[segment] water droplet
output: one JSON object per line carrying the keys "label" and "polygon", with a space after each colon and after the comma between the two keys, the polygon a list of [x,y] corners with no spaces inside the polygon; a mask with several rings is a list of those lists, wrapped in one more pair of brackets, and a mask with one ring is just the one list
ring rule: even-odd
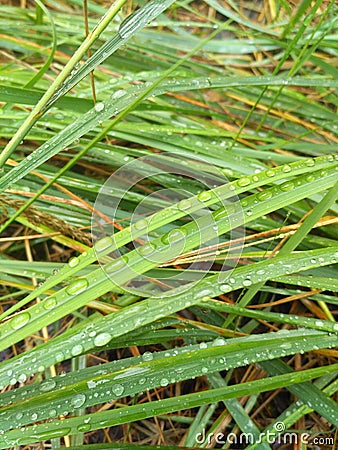
{"label": "water droplet", "polygon": [[71,350],[71,352],[72,356],[76,356],[81,354],[83,351],[83,346],[80,344],[76,344]]}
{"label": "water droplet", "polygon": [[276,175],[275,171],[269,169],[269,170],[266,171],[266,175],[269,177],[274,177]]}
{"label": "water droplet", "polygon": [[99,112],[103,111],[103,110],[105,107],[104,103],[100,102],[96,103],[94,107],[97,112]]}
{"label": "water droplet", "polygon": [[247,216],[252,216],[253,213],[252,210],[247,210],[246,212]]}
{"label": "water droplet", "polygon": [[272,196],[272,195],[271,191],[263,191],[258,194],[257,195],[257,199],[260,201],[262,201],[270,199]]}
{"label": "water droplet", "polygon": [[113,242],[113,239],[110,237],[106,237],[96,242],[94,247],[97,252],[101,252],[107,249],[112,246]]}
{"label": "water droplet", "polygon": [[203,372],[201,373],[205,373],[204,374],[208,372],[210,370],[206,367],[202,367],[201,371]]}
{"label": "water droplet", "polygon": [[18,378],[18,382],[20,383],[24,383],[27,379],[27,375],[25,374],[20,374]]}
{"label": "water droplet", "polygon": [[82,432],[89,432],[91,429],[91,425],[89,424],[82,424],[77,427],[77,431]]}
{"label": "water droplet", "polygon": [[288,173],[291,172],[292,168],[288,165],[284,165],[282,168],[282,170],[284,173]]}
{"label": "water droplet", "polygon": [[31,417],[31,420],[35,421],[36,419],[37,421],[38,415],[37,413],[33,413]]}
{"label": "water droplet", "polygon": [[122,97],[126,95],[128,93],[124,90],[120,89],[118,90],[112,94],[111,98],[113,99],[117,99]]}
{"label": "water droplet", "polygon": [[200,297],[209,297],[213,295],[213,292],[209,289],[203,289],[197,294],[199,298]]}
{"label": "water droplet", "polygon": [[78,294],[82,292],[87,289],[88,285],[88,282],[86,278],[80,278],[69,285],[66,289],[67,294],[71,295]]}
{"label": "water droplet", "polygon": [[169,380],[166,378],[162,378],[160,381],[160,385],[163,387],[167,386],[169,384]]}
{"label": "water droplet", "polygon": [[238,186],[243,187],[244,187],[250,184],[251,180],[247,177],[244,177],[240,178],[237,182]]}
{"label": "water droplet", "polygon": [[26,325],[29,322],[30,318],[30,314],[27,312],[23,312],[13,317],[10,321],[10,325],[14,330],[19,329]]}
{"label": "water droplet", "polygon": [[114,273],[119,270],[126,265],[127,259],[126,257],[122,257],[120,258],[115,260],[110,263],[109,263],[104,266],[104,270],[108,273]]}
{"label": "water droplet", "polygon": [[206,349],[208,347],[206,343],[205,342],[201,342],[199,345],[200,349]]}
{"label": "water droplet", "polygon": [[103,346],[109,343],[112,338],[112,336],[108,333],[100,333],[102,334],[98,334],[94,339],[94,345],[100,347],[98,346]]}
{"label": "water droplet", "polygon": [[63,353],[59,351],[59,353],[58,351],[55,355],[55,362],[60,362],[64,360],[65,358],[64,354]]}
{"label": "water droplet", "polygon": [[139,220],[133,224],[133,226],[135,229],[139,230],[147,228],[148,224],[148,221],[144,219],[141,219]]}
{"label": "water droplet", "polygon": [[55,297],[49,297],[43,301],[43,307],[48,310],[53,309],[56,305],[57,302],[56,301]]}
{"label": "water droplet", "polygon": [[112,392],[117,396],[121,396],[123,394],[124,390],[124,389],[123,385],[119,384],[117,384],[112,387]]}
{"label": "water droplet", "polygon": [[306,181],[309,182],[313,182],[316,178],[313,174],[310,174],[306,176]]}
{"label": "water droplet", "polygon": [[177,241],[182,240],[180,239],[185,238],[185,233],[183,230],[179,229],[176,229],[172,230],[164,236],[162,237],[161,241],[166,244],[170,244]]}
{"label": "water droplet", "polygon": [[54,379],[50,378],[52,379],[48,379],[42,382],[40,386],[40,390],[43,392],[47,392],[50,391],[56,387],[56,383]]}
{"label": "water droplet", "polygon": [[197,197],[199,201],[204,202],[206,202],[212,198],[212,194],[210,192],[206,191],[201,191],[203,192],[199,193]]}
{"label": "water droplet", "polygon": [[144,352],[142,356],[142,359],[145,361],[149,361],[153,360],[153,354],[150,352]]}
{"label": "water droplet", "polygon": [[86,397],[84,394],[80,393],[78,394],[77,394],[71,399],[70,403],[73,408],[79,408],[83,406],[86,401]]}
{"label": "water droplet", "polygon": [[306,166],[311,167],[315,165],[315,163],[314,159],[310,158],[310,159],[305,160],[305,162],[304,162]]}
{"label": "water droplet", "polygon": [[226,344],[226,342],[223,338],[219,337],[220,338],[216,338],[213,342],[213,345],[216,346],[222,346]]}
{"label": "water droplet", "polygon": [[141,247],[137,247],[139,248],[137,249],[140,255],[145,256],[150,255],[156,248],[157,247],[153,244],[149,243],[150,244],[146,244]]}
{"label": "water droplet", "polygon": [[290,181],[291,182],[286,182],[281,185],[280,188],[283,191],[288,191],[293,189],[294,187],[294,183]]}
{"label": "water droplet", "polygon": [[76,267],[79,263],[79,259],[76,257],[72,257],[68,262],[68,264],[71,268]]}
{"label": "water droplet", "polygon": [[192,205],[191,200],[186,199],[182,199],[184,200],[179,201],[176,207],[182,211],[186,211],[184,210],[191,208]]}
{"label": "water droplet", "polygon": [[252,282],[251,280],[247,279],[243,281],[243,285],[247,287],[250,286],[251,286]]}

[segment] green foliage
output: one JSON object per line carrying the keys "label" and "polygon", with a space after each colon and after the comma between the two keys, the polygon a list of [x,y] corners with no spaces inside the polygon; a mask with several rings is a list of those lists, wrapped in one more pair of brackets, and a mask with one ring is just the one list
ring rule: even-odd
{"label": "green foliage", "polygon": [[[0,25],[4,51],[0,69],[1,133],[0,178],[1,234],[0,279],[3,286],[1,297],[0,349],[3,360],[0,365],[0,449],[47,441],[58,448],[63,444],[79,450],[95,431],[128,423],[127,434],[146,419],[188,424],[183,440],[160,437],[163,443],[197,448],[196,434],[217,431],[227,412],[232,432],[252,433],[255,441],[246,448],[269,450],[268,431],[276,437],[312,411],[337,427],[338,411],[332,397],[337,389],[337,364],[333,364],[338,330],[333,314],[337,287],[337,157],[336,79],[334,30],[337,22],[334,2],[302,2],[294,13],[285,2],[271,2],[260,15],[231,3],[162,1],[136,2],[116,1],[106,12],[100,1],[88,3],[90,33],[84,38],[83,13],[77,1],[38,3],[35,10],[4,5],[0,11]],[[272,407],[270,420],[256,422],[251,413],[265,401],[264,393],[283,389],[294,396],[282,411]],[[197,392],[174,389],[188,380],[197,384]],[[134,448],[130,443],[88,446],[94,448]],[[154,438],[137,448],[156,449]],[[100,365],[90,354],[105,361]]]}

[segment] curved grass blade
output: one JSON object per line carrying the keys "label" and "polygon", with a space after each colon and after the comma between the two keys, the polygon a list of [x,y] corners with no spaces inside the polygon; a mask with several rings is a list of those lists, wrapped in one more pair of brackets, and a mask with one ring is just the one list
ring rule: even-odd
{"label": "curved grass blade", "polygon": [[[158,87],[150,90],[148,84],[134,86],[125,91],[124,96],[119,90],[103,102],[98,103],[95,107],[79,118],[41,146],[35,150],[24,160],[15,167],[1,177],[0,184],[0,192],[6,189],[13,183],[21,179],[28,173],[71,144],[82,136],[96,127],[102,122],[111,118],[127,108],[132,108],[138,101],[135,97],[143,96],[148,90],[149,92],[145,97],[162,95],[167,92],[179,92],[185,90],[207,89],[211,87],[248,86],[259,85],[257,86],[285,85],[285,79],[266,77],[246,77],[244,80],[239,78],[235,79],[229,77],[215,80],[205,77],[201,79],[187,80],[174,80],[163,83]],[[293,78],[287,81],[289,85],[309,85],[309,80],[306,78],[297,83],[297,79]],[[328,87],[338,86],[338,81],[327,80]]]}
{"label": "curved grass blade", "polygon": [[[148,232],[155,230],[162,225],[167,224],[186,215],[196,211],[203,207],[212,205],[216,203],[220,200],[225,200],[233,196],[234,192],[238,195],[250,189],[270,184],[272,180],[277,182],[290,176],[310,172],[316,169],[324,168],[332,163],[336,160],[333,155],[329,155],[316,158],[299,161],[281,166],[247,177],[243,177],[236,181],[209,191],[210,199],[202,205],[197,196],[189,199],[191,206],[180,211],[177,204],[162,210],[152,215],[149,219],[147,225],[139,221],[135,223],[132,227],[127,227],[115,235],[113,239],[109,237],[99,241],[95,244],[93,249],[89,249],[86,253],[62,268],[58,273],[47,280],[42,286],[38,287],[30,294],[20,302],[1,315],[0,319],[2,319],[53,287],[96,261],[98,257],[102,257],[137,238],[141,237],[144,232],[144,227],[147,227]],[[265,197],[267,200],[272,197],[272,193],[268,191],[260,194],[257,198],[261,201]]]}
{"label": "curved grass blade", "polygon": [[[235,206],[232,212],[223,209],[213,214],[215,223],[218,227],[214,232],[219,235],[229,231],[232,227],[241,225],[263,215],[277,207],[290,204],[312,193],[319,192],[328,187],[335,181],[338,165],[329,170],[314,172],[311,176],[311,182],[307,181],[306,175],[298,177],[295,181],[283,183],[282,185],[271,188],[262,193],[254,195],[246,199],[242,201],[240,208]],[[107,292],[112,285],[116,285],[116,283],[108,280],[100,270],[96,270],[93,274],[74,282],[70,287],[60,291],[52,300],[53,308],[54,321],[60,317],[61,311],[72,312],[70,308],[75,306],[70,297],[76,297],[79,301],[79,295],[88,288],[87,293],[92,290],[91,283],[95,280],[97,296]],[[117,279],[119,284],[129,281],[140,273],[144,273],[157,265],[178,255],[172,253],[170,257],[155,250],[157,263],[144,260],[139,252],[135,250],[128,254],[128,261],[120,259],[114,262],[121,267],[111,276],[111,280]],[[203,220],[181,227],[182,238],[178,242],[182,243],[183,236],[189,236],[189,246],[185,241],[183,252],[191,249],[199,243],[199,234],[203,227]],[[38,315],[36,309],[32,315],[36,319],[32,321],[29,312],[24,312],[26,320],[32,328],[34,322],[39,321],[39,316],[44,315],[52,316],[43,310],[43,302],[34,307],[40,310]],[[112,244],[112,239],[103,241],[101,249],[106,251]],[[14,332],[9,322],[0,326],[0,333],[3,326],[7,329],[8,336]],[[162,238],[158,238],[152,244],[159,249],[163,248]],[[244,178],[245,184],[242,179],[237,182],[248,187],[249,179]],[[70,267],[78,265],[79,260],[72,260]],[[266,176],[270,178],[276,173],[267,171]],[[211,199],[209,197],[202,202],[206,206]],[[147,222],[142,227],[142,232],[146,228]],[[184,211],[190,206],[185,204]],[[311,167],[315,162],[311,160]],[[19,328],[25,326],[24,322]],[[307,186],[306,191],[303,186]],[[207,223],[208,228],[211,223]],[[67,306],[65,311],[65,302]]]}
{"label": "curved grass blade", "polygon": [[[177,256],[177,245],[181,252],[185,252],[200,244],[200,231],[206,226],[210,231],[210,221],[203,225],[203,217],[195,222],[186,225],[180,228],[180,239],[171,246],[167,243],[163,244],[163,237],[154,240],[150,249],[156,257],[156,262],[145,259],[142,255],[142,250],[133,250],[126,256],[117,259],[105,266],[105,271],[98,269],[87,276],[77,279],[67,287],[17,315],[0,326],[0,333],[3,337],[0,343],[0,349],[5,348],[30,334],[60,318],[101,295],[109,291],[112,286],[122,284],[155,267],[159,264]],[[217,228],[213,230],[218,236],[228,231],[233,227],[241,225],[276,209],[276,205],[281,208],[309,195],[324,189],[335,183],[338,165],[330,170],[314,172],[311,176],[311,183],[307,182],[306,175],[298,177],[295,181],[286,183],[266,190],[263,198],[261,193],[253,195],[242,201],[240,209],[235,206],[232,212],[221,209],[212,214]],[[324,256],[320,256],[320,261],[313,256],[313,260],[309,268],[332,263],[334,252],[325,248]],[[287,269],[278,275],[287,274],[287,271],[294,271],[292,266],[288,265]],[[69,265],[78,264],[78,259]],[[171,252],[161,252],[165,248]],[[189,241],[185,240],[185,236],[189,236]],[[110,279],[105,275],[109,273]],[[271,273],[270,277],[277,274]],[[265,280],[270,278],[261,277]],[[230,285],[229,291],[233,290]],[[243,286],[248,285],[247,281]]]}
{"label": "curved grass blade", "polygon": [[154,0],[149,2],[143,7],[137,10],[129,16],[121,23],[117,34],[110,40],[104,44],[88,59],[84,65],[83,65],[71,75],[61,87],[50,99],[43,109],[45,110],[49,109],[58,99],[64,95],[77,84],[95,68],[99,65],[115,52],[119,48],[127,42],[130,38],[156,18],[170,6],[174,3],[175,0]]}
{"label": "curved grass blade", "polygon": [[[2,101],[14,104],[34,105],[41,99],[44,93],[38,89],[31,89],[12,86],[6,86],[2,85],[0,88],[0,95]],[[88,99],[69,96],[65,96],[59,99],[56,104],[59,109],[63,109],[83,113],[87,112],[89,109],[93,107],[93,101]]]}
{"label": "curved grass blade", "polygon": [[117,0],[109,9],[105,15],[90,34],[88,36],[70,59],[64,68],[59,74],[40,100],[32,110],[30,114],[11,139],[0,155],[0,168],[2,168],[6,161],[19,144],[43,113],[43,108],[53,95],[53,94],[71,73],[77,63],[79,63],[82,58],[90,47],[104,30],[126,1],[127,0]]}
{"label": "curved grass blade", "polygon": [[[38,394],[24,400],[16,401],[16,392],[12,391],[11,404],[0,409],[0,430],[4,431],[58,415],[66,415],[80,408],[88,407],[138,393],[156,387],[164,387],[170,384],[203,375],[280,357],[310,350],[317,347],[320,340],[320,347],[325,348],[335,347],[338,342],[337,336],[318,332],[304,330],[282,331],[258,336],[251,336],[226,340],[218,338],[214,341],[157,353],[157,354],[146,353],[143,357],[138,357],[138,363],[131,365],[128,360],[122,361],[124,367],[117,369],[112,363],[113,372],[105,368],[106,364],[100,367],[101,374],[93,373],[88,377],[86,369],[71,373],[67,377],[67,383],[63,380],[52,378],[47,379],[37,386]],[[331,402],[326,402],[326,406],[330,410],[334,409]],[[316,409],[321,406],[316,405]],[[57,387],[58,382],[61,386]]]}
{"label": "curved grass blade", "polygon": [[[86,432],[119,424],[132,422],[154,416],[213,403],[227,399],[236,398],[263,392],[304,382],[338,370],[338,364],[275,376],[237,385],[200,392],[138,405],[116,409],[111,411],[98,412],[89,415],[62,420],[58,420],[44,424],[23,427],[18,430],[12,430],[0,436],[0,448],[5,448],[17,445],[21,445],[67,435],[76,434],[81,431]],[[337,410],[327,411],[332,414],[331,420],[338,423]]]}
{"label": "curved grass blade", "polygon": [[[291,270],[296,272],[314,267],[314,259],[321,265],[330,264],[337,256],[338,248],[331,250],[325,249],[298,253],[285,258],[280,258],[256,263],[254,268],[246,266],[235,269],[228,284],[219,279],[219,275],[211,276],[193,286],[188,292],[178,293],[174,296],[153,299],[149,298],[113,314],[108,315],[76,334],[58,341],[58,347],[46,354],[43,344],[24,355],[2,363],[0,367],[0,385],[5,386],[17,381],[22,373],[27,376],[42,370],[48,366],[80,354],[86,353],[95,347],[107,345],[111,340],[159,319],[191,306],[201,303],[208,308],[265,320],[269,318],[273,321],[306,327],[336,333],[338,324],[327,321],[294,316],[250,310],[209,300],[210,298],[245,286],[249,278],[253,284],[259,279],[269,279],[277,273],[281,275]],[[12,333],[9,338],[3,337],[0,345],[3,349],[12,343],[15,339],[19,340],[28,335],[31,329],[38,329],[54,320],[43,315],[31,327],[13,331],[6,323],[2,325],[2,331],[6,328],[6,333]],[[85,294],[81,293],[72,301],[75,306]],[[93,289],[96,297],[98,287]],[[37,307],[32,307],[31,311],[35,311]],[[28,353],[32,356],[27,360]]]}
{"label": "curved grass blade", "polygon": [[43,65],[39,70],[29,82],[25,84],[24,88],[29,88],[33,87],[36,83],[47,71],[53,60],[55,53],[57,45],[57,40],[56,29],[53,18],[51,14],[44,4],[39,0],[35,0],[36,3],[40,9],[40,10],[44,12],[50,21],[52,34],[52,43],[51,50],[47,59]]}

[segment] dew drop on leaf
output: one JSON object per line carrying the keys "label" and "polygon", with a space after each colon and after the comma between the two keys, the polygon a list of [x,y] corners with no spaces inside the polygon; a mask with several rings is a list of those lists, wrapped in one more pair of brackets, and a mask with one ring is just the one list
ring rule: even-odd
{"label": "dew drop on leaf", "polygon": [[113,239],[110,237],[106,237],[102,239],[95,243],[95,250],[99,252],[101,252],[105,250],[110,247],[113,243]]}
{"label": "dew drop on leaf", "polygon": [[311,167],[315,165],[315,161],[311,158],[306,160],[305,161],[305,165],[309,167]]}
{"label": "dew drop on leaf", "polygon": [[16,330],[17,329],[19,329],[26,325],[29,322],[30,318],[30,314],[27,312],[23,312],[15,316],[11,319],[9,323],[12,328]]}
{"label": "dew drop on leaf", "polygon": [[210,192],[206,191],[203,191],[199,193],[197,197],[199,201],[204,202],[206,202],[212,198],[212,194]]}
{"label": "dew drop on leaf", "polygon": [[99,112],[103,111],[105,107],[104,103],[100,102],[99,102],[97,103],[96,103],[94,107],[97,112]]}
{"label": "dew drop on leaf", "polygon": [[20,374],[18,378],[18,382],[20,383],[24,383],[27,379],[27,375],[25,374]]}
{"label": "dew drop on leaf", "polygon": [[133,224],[133,227],[138,230],[144,229],[147,228],[148,223],[147,220],[143,219],[141,219],[139,220]]}
{"label": "dew drop on leaf", "polygon": [[72,356],[76,356],[81,354],[83,351],[83,346],[80,344],[76,344],[73,348],[72,346],[71,352]]}
{"label": "dew drop on leaf", "polygon": [[123,385],[119,384],[117,384],[112,387],[112,392],[117,396],[121,396],[123,394],[124,390],[124,389]]}
{"label": "dew drop on leaf", "polygon": [[144,352],[142,356],[142,359],[145,361],[151,361],[153,358],[153,354],[150,352]]}
{"label": "dew drop on leaf", "polygon": [[76,267],[79,263],[79,259],[76,257],[72,257],[68,262],[68,264],[71,268]]}
{"label": "dew drop on leaf", "polygon": [[284,183],[280,186],[281,191],[282,190],[283,191],[287,191],[291,190],[295,187],[293,182],[286,182]]}
{"label": "dew drop on leaf", "polygon": [[80,393],[72,397],[70,403],[73,408],[79,408],[83,406],[86,401],[86,397],[84,394]]}
{"label": "dew drop on leaf", "polygon": [[53,309],[56,305],[57,302],[56,301],[55,297],[49,297],[43,301],[43,307],[48,310]]}
{"label": "dew drop on leaf", "polygon": [[64,360],[65,358],[65,357],[63,353],[59,351],[59,353],[58,351],[55,355],[55,360],[56,362],[60,362]]}
{"label": "dew drop on leaf", "polygon": [[89,424],[82,424],[77,427],[77,431],[82,432],[89,432],[91,429],[91,425]]}
{"label": "dew drop on leaf", "polygon": [[227,284],[222,284],[221,286],[220,284],[220,289],[223,291],[227,291],[231,289],[231,286]]}
{"label": "dew drop on leaf", "polygon": [[52,379],[48,379],[41,383],[40,388],[40,389],[42,392],[46,392],[50,391],[56,387],[56,383],[54,379],[50,378]]}
{"label": "dew drop on leaf", "polygon": [[126,95],[127,92],[124,90],[120,89],[118,90],[112,94],[111,98],[113,99],[117,99],[122,97]]}
{"label": "dew drop on leaf", "polygon": [[154,251],[156,247],[153,244],[149,243],[150,244],[146,244],[143,246],[138,248],[138,251],[140,255],[145,256],[150,254]]}
{"label": "dew drop on leaf", "polygon": [[88,285],[88,280],[85,278],[80,278],[69,285],[66,290],[67,294],[71,295],[78,294],[82,292],[87,289]]}
{"label": "dew drop on leaf", "polygon": [[179,209],[184,211],[185,210],[191,208],[192,204],[191,200],[187,199],[184,199],[180,201],[177,206],[178,208]]}
{"label": "dew drop on leaf", "polygon": [[240,178],[237,182],[238,186],[243,187],[244,187],[250,184],[250,179],[247,177],[244,177]]}
{"label": "dew drop on leaf", "polygon": [[272,196],[272,195],[271,191],[264,191],[257,194],[257,199],[260,201],[262,201],[270,199]]}
{"label": "dew drop on leaf", "polygon": [[98,346],[103,346],[109,343],[112,338],[112,336],[108,333],[99,333],[94,339],[94,345],[100,347]]}
{"label": "dew drop on leaf", "polygon": [[226,341],[222,338],[217,338],[213,341],[213,345],[216,346],[221,346],[225,345]]}

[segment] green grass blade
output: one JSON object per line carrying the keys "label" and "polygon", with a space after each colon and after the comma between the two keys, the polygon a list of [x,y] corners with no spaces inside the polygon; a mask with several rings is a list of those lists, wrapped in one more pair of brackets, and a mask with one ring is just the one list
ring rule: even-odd
{"label": "green grass blade", "polygon": [[[318,368],[305,370],[300,372],[289,373],[245,383],[236,386],[236,390],[231,386],[192,394],[184,395],[179,398],[173,398],[152,402],[147,405],[137,405],[129,407],[120,408],[110,411],[100,412],[95,414],[63,420],[61,424],[59,420],[45,424],[23,427],[19,430],[8,431],[5,435],[0,435],[0,444],[1,448],[5,448],[67,435],[76,434],[80,431],[89,431],[99,429],[118,424],[131,422],[158,415],[200,406],[204,404],[213,403],[225,399],[229,399],[264,392],[278,388],[282,385],[287,386],[308,381],[328,373],[337,372],[338,365],[331,365]],[[327,412],[332,414],[331,420],[338,423],[337,411],[332,410]]]}

